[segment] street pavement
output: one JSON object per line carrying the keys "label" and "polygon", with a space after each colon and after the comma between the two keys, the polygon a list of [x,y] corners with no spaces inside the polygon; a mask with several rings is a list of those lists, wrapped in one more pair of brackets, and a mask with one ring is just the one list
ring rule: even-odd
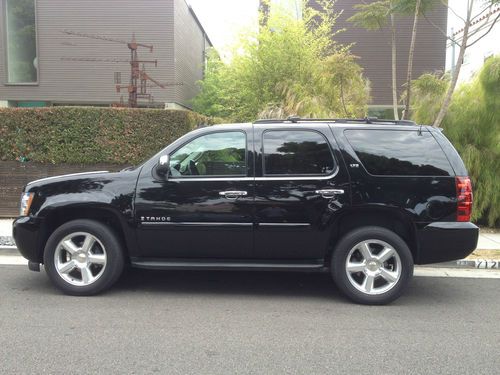
{"label": "street pavement", "polygon": [[389,306],[360,306],[344,300],[326,274],[224,272],[169,272],[129,270],[118,284],[105,294],[95,297],[69,297],[61,294],[51,286],[45,274],[31,272],[24,266],[0,266],[0,373],[101,374],[127,373],[194,374],[416,374],[498,374],[500,370],[500,279],[482,279],[415,277],[404,295]]}

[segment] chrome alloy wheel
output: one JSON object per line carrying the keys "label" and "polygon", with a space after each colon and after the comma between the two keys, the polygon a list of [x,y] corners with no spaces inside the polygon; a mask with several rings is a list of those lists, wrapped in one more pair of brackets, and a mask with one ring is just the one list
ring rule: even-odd
{"label": "chrome alloy wheel", "polygon": [[373,239],[363,241],[355,245],[350,251],[347,257],[345,267],[349,282],[358,290],[369,295],[376,295],[384,293],[392,289],[400,279],[402,271],[402,262],[396,250],[390,245],[383,241]]}
{"label": "chrome alloy wheel", "polygon": [[96,237],[89,233],[85,232],[76,232],[68,235],[61,240],[57,246],[54,255],[54,262],[57,272],[62,279],[68,283],[77,286],[86,286],[93,283],[102,276],[106,267],[107,259],[106,251],[103,245]]}

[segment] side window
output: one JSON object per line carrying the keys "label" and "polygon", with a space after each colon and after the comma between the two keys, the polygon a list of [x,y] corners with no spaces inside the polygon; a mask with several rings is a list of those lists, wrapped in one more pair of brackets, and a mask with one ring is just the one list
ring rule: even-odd
{"label": "side window", "polygon": [[263,132],[264,175],[327,175],[333,172],[334,168],[334,160],[328,143],[324,136],[314,131],[302,130],[289,130],[285,131],[277,130]]}
{"label": "side window", "polygon": [[453,171],[448,160],[440,146],[431,134],[425,130],[420,134],[413,130],[377,130],[366,129],[362,130],[345,130],[345,135],[361,162],[369,173],[375,175],[399,175],[408,176],[412,175],[431,176],[448,176],[453,175]]}
{"label": "side window", "polygon": [[170,173],[172,177],[191,176],[246,176],[246,137],[245,133],[237,131],[230,132],[221,132],[204,135],[197,138],[180,148],[171,155],[170,164]]}

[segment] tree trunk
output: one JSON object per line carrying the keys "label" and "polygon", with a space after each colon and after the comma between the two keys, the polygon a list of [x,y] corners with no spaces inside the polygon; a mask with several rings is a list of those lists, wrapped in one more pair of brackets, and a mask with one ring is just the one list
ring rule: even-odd
{"label": "tree trunk", "polygon": [[416,38],[418,21],[420,9],[421,0],[417,0],[416,2],[414,20],[411,40],[409,52],[408,63],[407,79],[406,90],[406,100],[404,113],[402,118],[410,119],[410,109],[411,91],[412,69],[413,62],[414,56],[415,42]]}
{"label": "tree trunk", "polygon": [[445,116],[450,105],[453,93],[456,86],[467,46],[470,23],[472,12],[473,0],[469,0],[466,21],[464,27],[462,40],[458,57],[455,69],[453,72],[451,81],[440,110],[434,122],[433,127],[439,127],[441,124]]}
{"label": "tree trunk", "polygon": [[347,118],[350,116],[347,110],[345,103],[344,93],[343,86],[343,80],[340,81],[341,100],[341,101],[344,111],[346,119]]}
{"label": "tree trunk", "polygon": [[395,26],[394,15],[391,11],[390,17],[391,23],[391,33],[392,39],[391,37],[392,51],[392,89],[393,103],[394,119],[399,121],[398,108],[397,82],[396,77],[396,33]]}

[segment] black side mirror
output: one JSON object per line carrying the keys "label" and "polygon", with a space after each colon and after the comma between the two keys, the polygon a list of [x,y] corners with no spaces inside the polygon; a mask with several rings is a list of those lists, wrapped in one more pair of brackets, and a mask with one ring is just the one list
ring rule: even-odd
{"label": "black side mirror", "polygon": [[170,161],[169,155],[162,155],[160,158],[156,168],[156,172],[159,176],[164,177],[168,176],[169,171]]}

